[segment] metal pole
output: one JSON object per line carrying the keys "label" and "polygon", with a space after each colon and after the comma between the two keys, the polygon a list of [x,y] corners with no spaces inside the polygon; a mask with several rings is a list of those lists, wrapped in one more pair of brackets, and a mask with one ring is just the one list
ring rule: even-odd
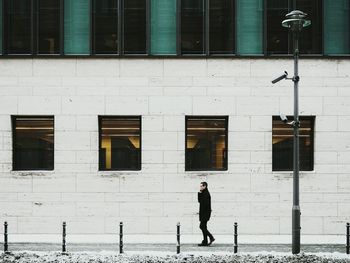
{"label": "metal pole", "polygon": [[178,222],[177,225],[177,254],[181,253],[180,252],[180,222]]}
{"label": "metal pole", "polygon": [[292,219],[292,253],[297,255],[300,251],[300,217],[299,192],[299,130],[300,122],[299,124],[298,95],[298,85],[299,81],[298,68],[298,61],[299,53],[298,44],[299,32],[293,32],[294,48],[294,75],[293,79],[294,85],[294,124],[293,157],[293,196]]}
{"label": "metal pole", "polygon": [[120,223],[119,227],[120,225],[119,238],[119,253],[122,254],[123,252],[123,222],[120,222]]}
{"label": "metal pole", "polygon": [[234,224],[234,253],[237,253],[238,249],[238,230],[237,232],[238,225],[236,221]]}
{"label": "metal pole", "polygon": [[346,254],[350,254],[350,223],[347,223],[346,226]]}
{"label": "metal pole", "polygon": [[62,239],[62,253],[65,254],[66,252],[66,222],[63,222],[63,226]]}
{"label": "metal pole", "polygon": [[4,253],[8,253],[8,224],[5,220],[4,225]]}

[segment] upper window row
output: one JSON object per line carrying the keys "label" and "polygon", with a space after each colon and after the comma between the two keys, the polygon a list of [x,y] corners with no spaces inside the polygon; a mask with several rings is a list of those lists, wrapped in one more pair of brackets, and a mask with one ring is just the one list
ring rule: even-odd
{"label": "upper window row", "polygon": [[[26,55],[89,55],[93,54],[120,55],[136,54],[145,55],[212,55],[216,54],[237,55],[287,54],[292,53],[291,37],[287,30],[281,26],[281,22],[289,11],[293,9],[292,0],[0,0],[0,49],[0,53],[7,55],[15,54]],[[306,54],[323,54],[327,55],[350,54],[350,21],[349,0],[296,0],[296,8],[307,13],[313,24],[303,31],[300,43],[300,52]]]}
{"label": "upper window row", "polygon": [[[228,116],[185,116],[185,171],[223,171],[228,169]],[[103,171],[114,170],[141,170],[141,116],[99,116],[99,170]],[[13,170],[54,170],[54,116],[12,116],[13,142]],[[273,149],[272,164],[273,171],[291,171],[293,167],[293,128],[283,122],[277,117],[273,117],[272,138]],[[309,171],[313,170],[314,128],[314,116],[300,116],[300,170]]]}

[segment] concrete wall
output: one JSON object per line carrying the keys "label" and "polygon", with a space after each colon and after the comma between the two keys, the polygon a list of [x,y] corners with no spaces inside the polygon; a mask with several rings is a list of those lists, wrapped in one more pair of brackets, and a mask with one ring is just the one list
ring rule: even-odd
{"label": "concrete wall", "polygon": [[[61,221],[67,221],[70,233],[85,234],[100,234],[117,233],[119,220],[125,221],[125,233],[146,234],[165,234],[174,232],[176,222],[181,221],[183,234],[199,234],[196,194],[200,180],[208,181],[212,196],[213,219],[209,224],[214,233],[230,234],[234,220],[240,224],[240,234],[290,234],[291,224],[292,172],[272,172],[272,115],[293,114],[293,83],[285,80],[273,86],[270,81],[287,70],[292,76],[292,59],[6,59],[0,59],[0,221],[8,220],[11,232],[22,234],[41,234],[60,233]],[[315,115],[315,172],[301,172],[302,234],[343,234],[344,224],[350,217],[350,60],[302,59],[300,63],[300,115]],[[229,133],[228,172],[184,172],[185,115],[229,115]],[[98,172],[98,115],[142,115],[142,170],[138,172]],[[23,172],[12,171],[12,138],[10,115],[55,115],[55,171]]]}

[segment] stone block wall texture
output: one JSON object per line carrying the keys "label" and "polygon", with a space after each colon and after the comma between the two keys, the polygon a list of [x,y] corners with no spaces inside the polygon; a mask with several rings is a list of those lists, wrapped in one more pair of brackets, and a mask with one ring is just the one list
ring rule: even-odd
{"label": "stone block wall texture", "polygon": [[[273,86],[271,80],[286,70],[292,75],[294,62],[290,59],[118,59],[74,58],[70,59],[0,59],[0,222],[8,220],[12,234],[60,234],[62,221],[67,221],[70,233],[81,234],[111,234],[117,232],[119,221],[124,221],[126,234],[173,234],[178,220],[182,225],[182,234],[199,234],[197,192],[200,181],[207,180],[212,196],[212,219],[209,224],[214,233],[231,234],[233,222],[238,221],[241,234],[289,234],[291,228],[292,172],[272,172],[272,116],[282,113],[293,115],[293,82],[284,80]],[[300,173],[302,224],[302,234],[344,234],[344,223],[350,220],[350,61],[339,59],[300,59],[300,115],[316,115],[315,136],[314,171]],[[185,172],[184,165],[185,131],[185,115],[229,115],[228,172]],[[142,115],[142,170],[135,172],[114,172],[98,171],[98,115]],[[55,115],[55,171],[20,172],[12,170],[12,144],[11,115]]]}

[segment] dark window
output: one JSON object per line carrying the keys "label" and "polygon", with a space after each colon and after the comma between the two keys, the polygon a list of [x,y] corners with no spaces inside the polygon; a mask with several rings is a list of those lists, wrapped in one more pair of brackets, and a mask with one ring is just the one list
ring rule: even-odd
{"label": "dark window", "polygon": [[3,13],[3,0],[0,0],[0,54],[3,54],[3,16],[4,18]]}
{"label": "dark window", "polygon": [[[267,52],[270,54],[292,54],[293,50],[292,35],[287,28],[282,27],[281,23],[285,19],[285,15],[292,10],[292,0],[267,0],[266,18],[267,20]],[[296,9],[300,10],[308,14],[307,18],[312,21],[311,26],[304,28],[300,37],[299,45],[300,53],[309,54],[320,54],[322,51],[322,1],[316,0],[296,0]]]}
{"label": "dark window", "polygon": [[13,138],[13,170],[54,170],[54,117],[44,116],[29,117],[19,116],[12,116]]}
{"label": "dark window", "polygon": [[147,45],[146,46],[147,40],[147,10],[146,6],[147,0],[125,0],[124,3],[124,54],[143,54],[147,53],[146,49]]}
{"label": "dark window", "polygon": [[289,44],[288,37],[288,30],[280,25],[285,18],[285,16],[288,12],[288,0],[267,0],[267,13],[266,17],[267,21],[267,49],[268,53],[275,54],[283,54],[288,53],[288,48]]}
{"label": "dark window", "polygon": [[6,53],[11,54],[32,54],[32,21],[33,23],[32,14],[32,0],[4,0],[5,8],[4,12],[5,18],[5,43]]}
{"label": "dark window", "polygon": [[99,117],[99,170],[141,170],[141,117],[126,117]]}
{"label": "dark window", "polygon": [[[293,127],[287,124],[283,123],[280,119],[280,117],[274,116],[273,119],[272,135],[273,153],[273,159],[272,161],[273,171],[293,171]],[[299,143],[300,153],[299,151],[300,169],[302,171],[312,171],[313,169],[314,136],[314,122],[315,118],[312,116],[299,116],[300,123],[299,138]],[[288,118],[293,120],[293,116],[289,116]]]}
{"label": "dark window", "polygon": [[300,49],[300,53],[311,54],[322,54],[322,25],[323,21],[322,8],[322,1],[318,0],[297,0],[297,9],[302,11],[308,14],[308,17],[311,21],[311,25],[303,29],[301,36],[301,40],[299,41]]}
{"label": "dark window", "polygon": [[62,30],[61,25],[61,0],[38,0],[34,1],[30,0],[5,0],[5,34],[6,38],[5,47],[5,52],[8,54],[31,54],[35,53],[42,54],[59,54],[61,49],[61,34]]}
{"label": "dark window", "polygon": [[186,171],[219,170],[227,170],[227,144],[228,122],[228,117],[193,117],[187,116],[186,119]]}
{"label": "dark window", "polygon": [[38,54],[56,54],[60,53],[60,23],[61,19],[60,14],[60,0],[38,0]]}
{"label": "dark window", "polygon": [[97,54],[114,54],[118,53],[118,0],[94,0],[94,11],[93,15],[94,27],[94,31],[93,35],[94,39],[94,52]]}
{"label": "dark window", "polygon": [[205,17],[204,0],[181,0],[181,49],[182,53],[187,54],[203,54],[205,49],[204,48],[204,23]]}
{"label": "dark window", "polygon": [[210,0],[209,21],[209,32],[210,38],[209,43],[210,53],[234,53],[234,39],[235,17],[234,0]]}

